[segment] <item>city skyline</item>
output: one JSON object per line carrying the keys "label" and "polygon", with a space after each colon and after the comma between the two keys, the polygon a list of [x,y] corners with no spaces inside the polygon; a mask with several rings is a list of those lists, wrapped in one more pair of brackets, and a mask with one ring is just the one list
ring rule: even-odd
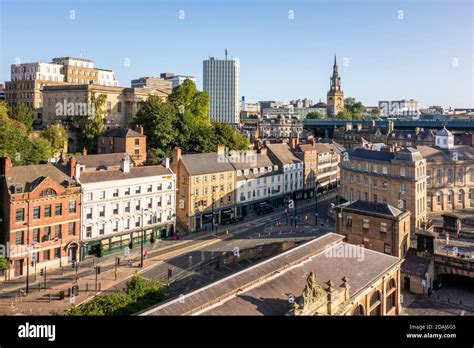
{"label": "city skyline", "polygon": [[[144,76],[157,76],[164,72],[196,76],[198,89],[202,89],[202,61],[212,56],[222,58],[227,48],[230,56],[241,61],[241,94],[247,101],[270,100],[289,100],[308,97],[315,101],[324,100],[328,89],[333,57],[337,54],[342,86],[346,96],[352,96],[368,105],[376,105],[379,100],[416,99],[424,106],[437,105],[456,107],[470,107],[474,104],[472,36],[472,3],[461,0],[450,2],[417,1],[413,3],[399,2],[394,3],[367,1],[310,2],[306,1],[249,2],[244,0],[223,4],[209,0],[204,2],[186,1],[180,3],[137,1],[132,8],[124,1],[110,2],[104,1],[101,11],[81,1],[64,4],[53,1],[34,2],[22,1],[17,2],[5,1],[1,4],[3,28],[16,27],[7,37],[3,29],[0,81],[10,81],[10,66],[19,58],[21,62],[49,61],[53,56],[81,56],[94,60],[97,66],[113,69],[121,86],[129,86],[131,80]],[[24,27],[12,24],[21,19],[32,24]],[[458,25],[448,27],[439,24],[454,19]],[[49,37],[49,40],[38,40],[36,36]],[[243,11],[248,20],[241,22]],[[116,25],[126,19],[127,25]],[[31,27],[35,27],[35,35],[31,35]]]}

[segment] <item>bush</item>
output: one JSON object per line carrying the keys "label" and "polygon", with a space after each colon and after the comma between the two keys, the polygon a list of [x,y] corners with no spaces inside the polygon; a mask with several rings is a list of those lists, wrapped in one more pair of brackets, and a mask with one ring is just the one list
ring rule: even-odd
{"label": "bush", "polygon": [[114,316],[131,315],[163,301],[167,296],[164,283],[153,280],[148,280],[136,274],[126,284],[126,289],[123,291],[116,290],[103,295],[99,295],[95,297],[88,302],[79,306],[75,306],[61,314],[63,315],[84,316]]}

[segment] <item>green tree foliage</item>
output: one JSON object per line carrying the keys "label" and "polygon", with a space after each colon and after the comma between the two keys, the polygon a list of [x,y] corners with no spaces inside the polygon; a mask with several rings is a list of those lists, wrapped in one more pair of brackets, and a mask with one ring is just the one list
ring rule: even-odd
{"label": "green tree foliage", "polygon": [[105,110],[105,106],[107,95],[101,94],[96,97],[95,93],[91,92],[86,103],[92,108],[92,115],[77,115],[74,117],[76,126],[79,130],[80,134],[80,143],[91,152],[94,151],[97,143],[98,135],[104,131],[106,111]]}
{"label": "green tree foliage", "polygon": [[8,260],[6,258],[0,257],[0,271],[4,271],[8,269]]}
{"label": "green tree foliage", "polygon": [[31,140],[31,149],[28,155],[27,162],[28,163],[38,164],[47,162],[48,158],[52,156],[51,145],[48,140],[40,137]]}
{"label": "green tree foliage", "polygon": [[209,99],[207,93],[199,91],[191,80],[187,80],[182,84],[176,87],[165,102],[158,97],[152,96],[142,102],[140,108],[132,122],[132,126],[141,125],[144,129],[148,144],[157,158],[150,160],[155,163],[164,157],[170,156],[174,147],[179,146],[186,152],[208,152],[217,150],[217,144],[223,144],[230,149],[245,149],[249,143],[247,139],[229,126],[209,121],[208,113],[209,109]]}
{"label": "green tree foliage", "polygon": [[9,157],[14,165],[36,164],[46,162],[50,156],[50,144],[38,139],[30,140],[26,125],[21,122],[8,117],[8,109],[4,103],[0,103],[0,157]]}
{"label": "green tree foliage", "polygon": [[147,142],[148,146],[156,150],[155,152],[157,157],[161,158],[170,155],[172,147],[175,145],[178,135],[178,131],[176,128],[176,119],[177,111],[173,104],[163,101],[157,96],[150,96],[146,102],[142,102],[140,108],[132,122],[132,126],[141,125],[144,129],[144,133],[147,137]]}
{"label": "green tree foliage", "polygon": [[148,280],[136,274],[127,282],[125,291],[114,290],[103,295],[96,296],[86,303],[79,306],[75,306],[63,313],[64,315],[83,316],[112,316],[131,315],[165,300],[167,296],[164,283],[153,280]]}
{"label": "green tree foliage", "polygon": [[370,114],[370,118],[373,119],[379,119],[381,116],[381,110],[379,108],[375,108],[371,110]]}
{"label": "green tree foliage", "polygon": [[247,149],[248,143],[248,139],[244,136],[237,132],[227,124],[222,124],[218,122],[213,121],[211,124],[213,133],[213,141],[215,150],[219,144],[224,144],[229,148],[235,150],[243,150]]}
{"label": "green tree foliage", "polygon": [[11,110],[10,114],[10,118],[19,122],[25,125],[27,131],[31,133],[32,129],[34,118],[34,113],[32,109],[22,102],[20,102]]}
{"label": "green tree foliage", "polygon": [[320,119],[320,120],[328,118],[325,115],[318,111],[314,111],[316,112],[310,112],[306,115],[306,119]]}
{"label": "green tree foliage", "polygon": [[41,131],[41,137],[49,141],[51,145],[51,149],[53,155],[59,152],[63,149],[65,144],[67,141],[67,132],[62,124],[52,124],[46,128],[42,133]]}

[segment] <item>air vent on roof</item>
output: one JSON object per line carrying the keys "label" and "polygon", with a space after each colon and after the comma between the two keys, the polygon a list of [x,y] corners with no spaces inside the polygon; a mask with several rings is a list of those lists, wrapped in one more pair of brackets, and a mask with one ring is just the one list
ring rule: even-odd
{"label": "air vent on roof", "polygon": [[76,185],[75,181],[70,179],[68,179],[63,181],[63,185],[68,188],[73,187],[77,186]]}

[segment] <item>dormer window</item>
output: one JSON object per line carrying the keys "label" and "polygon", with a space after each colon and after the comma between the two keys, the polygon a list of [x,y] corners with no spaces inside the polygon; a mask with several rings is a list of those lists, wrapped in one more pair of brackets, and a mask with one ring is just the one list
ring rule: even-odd
{"label": "dormer window", "polygon": [[242,171],[241,170],[237,170],[237,176],[241,176],[242,175]]}
{"label": "dormer window", "polygon": [[50,188],[46,188],[48,189],[44,189],[40,194],[41,197],[54,196],[58,195],[57,194],[56,191]]}

